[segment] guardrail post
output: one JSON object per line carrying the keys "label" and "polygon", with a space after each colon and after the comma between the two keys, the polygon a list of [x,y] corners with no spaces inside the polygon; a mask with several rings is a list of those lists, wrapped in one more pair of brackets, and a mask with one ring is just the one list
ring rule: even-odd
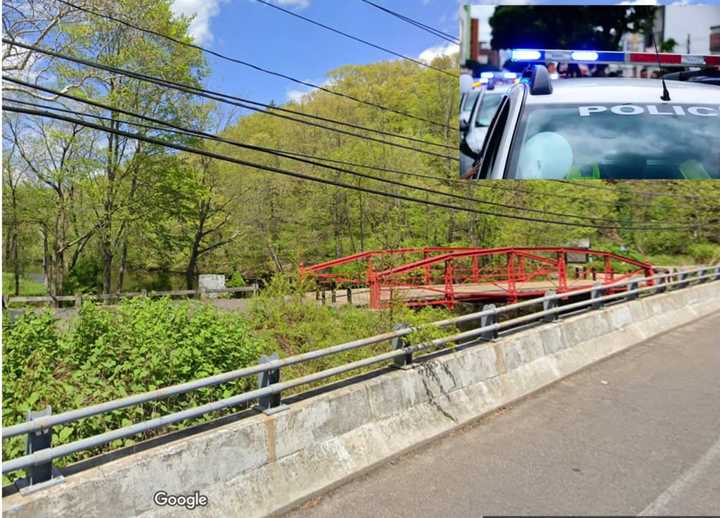
{"label": "guardrail post", "polygon": [[347,288],[346,292],[347,296],[347,303],[348,305],[352,305],[352,290],[351,288]]}
{"label": "guardrail post", "polygon": [[[482,311],[490,313],[481,316],[480,323],[480,328],[490,326],[497,324],[497,310],[495,304],[487,304],[489,305],[484,305]],[[496,339],[498,336],[498,329],[491,329],[483,332],[480,336],[482,338],[489,341]]]}
{"label": "guardrail post", "polygon": [[627,301],[634,300],[639,298],[639,293],[635,290],[639,290],[639,281],[631,281],[627,286],[627,293],[625,298]]}
{"label": "guardrail post", "polygon": [[80,308],[82,304],[82,296],[80,293],[76,293],[75,296],[74,303],[74,307],[76,308]]}
{"label": "guardrail post", "polygon": [[679,273],[679,280],[678,289],[683,289],[687,287],[688,285],[688,276],[687,272],[684,271]]}
{"label": "guardrail post", "polygon": [[668,275],[664,275],[657,280],[655,294],[662,293],[667,292]]}
{"label": "guardrail post", "polygon": [[720,266],[719,266],[715,268],[715,271],[714,280],[720,280]]}
{"label": "guardrail post", "polygon": [[323,289],[321,295],[322,305],[326,305],[326,292],[324,288]]}
{"label": "guardrail post", "polygon": [[331,303],[334,304],[337,302],[336,290],[334,286],[331,289]]}
{"label": "guardrail post", "polygon": [[[544,297],[553,297],[547,299],[543,301],[543,311],[548,311],[554,309],[558,307],[558,299],[559,298],[555,297],[556,293],[555,290],[549,290],[545,292]],[[559,318],[559,312],[554,312],[554,313],[543,316],[543,322],[553,322]]]}
{"label": "guardrail post", "polygon": [[[410,369],[413,365],[413,360],[412,353],[408,353],[401,356],[395,357],[393,360],[393,366],[402,369]],[[392,339],[391,344],[393,349],[396,350],[402,349],[408,346],[409,342],[405,336],[400,336]],[[400,323],[395,325],[393,329],[397,331],[409,328],[407,324]]]}
{"label": "guardrail post", "polygon": [[[258,400],[257,409],[266,412],[270,410],[281,406],[281,393],[275,393],[259,397]],[[280,382],[280,368],[265,371],[258,374],[258,384],[259,388],[264,388]],[[259,360],[259,364],[268,363],[279,359],[278,353],[274,353],[269,356],[261,356]]]}
{"label": "guardrail post", "polygon": [[591,293],[591,299],[593,301],[591,306],[593,310],[601,309],[604,305],[603,301],[595,300],[604,296],[606,291],[604,287],[601,283],[597,283],[593,285]]}
{"label": "guardrail post", "polygon": [[[53,468],[52,461],[28,468],[26,469],[27,475],[24,479],[16,480],[15,485],[24,493],[45,487],[51,482],[53,484],[63,481],[63,477],[57,468]],[[26,453],[28,455],[44,449],[50,448],[52,444],[52,427],[32,432],[27,434]],[[45,409],[38,411],[28,411],[27,416],[27,421],[31,421],[52,415],[52,408],[48,405]]]}
{"label": "guardrail post", "polygon": [[709,269],[703,268],[698,272],[698,275],[699,283],[704,283],[708,281],[710,279],[707,277],[703,277],[705,276],[709,273]]}

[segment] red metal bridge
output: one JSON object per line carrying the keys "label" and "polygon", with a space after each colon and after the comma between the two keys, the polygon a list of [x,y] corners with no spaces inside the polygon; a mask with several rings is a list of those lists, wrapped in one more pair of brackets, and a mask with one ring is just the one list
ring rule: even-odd
{"label": "red metal bridge", "polygon": [[519,299],[542,296],[548,290],[562,293],[589,287],[597,283],[608,284],[632,277],[653,275],[653,265],[610,252],[568,247],[520,247],[492,248],[426,247],[368,251],[310,266],[300,265],[300,276],[315,279],[321,288],[348,288],[348,300],[352,295],[353,303],[378,309],[389,304],[394,300],[401,300],[410,306],[431,305],[444,305],[451,309],[459,302],[501,300],[512,303]]}

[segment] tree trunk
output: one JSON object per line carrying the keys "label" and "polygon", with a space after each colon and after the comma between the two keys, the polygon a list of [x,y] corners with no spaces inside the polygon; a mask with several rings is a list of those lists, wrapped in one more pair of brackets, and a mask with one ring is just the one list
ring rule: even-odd
{"label": "tree trunk", "polygon": [[20,267],[19,260],[18,243],[18,239],[17,226],[13,236],[13,241],[12,243],[13,249],[12,253],[13,257],[14,273],[15,293],[16,297],[20,295]]}

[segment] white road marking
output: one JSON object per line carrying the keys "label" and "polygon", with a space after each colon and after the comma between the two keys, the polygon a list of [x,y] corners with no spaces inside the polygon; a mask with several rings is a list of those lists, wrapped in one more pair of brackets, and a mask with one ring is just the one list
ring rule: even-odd
{"label": "white road marking", "polygon": [[663,492],[650,504],[637,515],[640,516],[648,516],[664,514],[665,509],[667,505],[673,498],[677,497],[689,486],[696,480],[701,477],[715,459],[720,457],[720,437],[706,452],[697,463],[687,470],[670,486]]}

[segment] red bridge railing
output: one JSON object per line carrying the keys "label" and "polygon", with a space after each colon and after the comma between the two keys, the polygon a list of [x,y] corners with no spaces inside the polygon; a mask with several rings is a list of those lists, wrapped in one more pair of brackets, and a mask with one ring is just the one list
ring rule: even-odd
{"label": "red bridge railing", "polygon": [[584,288],[596,283],[607,284],[635,276],[651,277],[654,273],[652,265],[610,252],[568,247],[511,247],[486,249],[465,247],[425,247],[367,251],[309,266],[300,265],[300,275],[315,278],[321,286],[364,288],[368,289],[368,307],[378,309],[395,298],[400,298],[410,305],[444,305],[451,308],[459,301],[503,299],[511,303],[523,298],[540,296],[550,288],[561,294]]}

